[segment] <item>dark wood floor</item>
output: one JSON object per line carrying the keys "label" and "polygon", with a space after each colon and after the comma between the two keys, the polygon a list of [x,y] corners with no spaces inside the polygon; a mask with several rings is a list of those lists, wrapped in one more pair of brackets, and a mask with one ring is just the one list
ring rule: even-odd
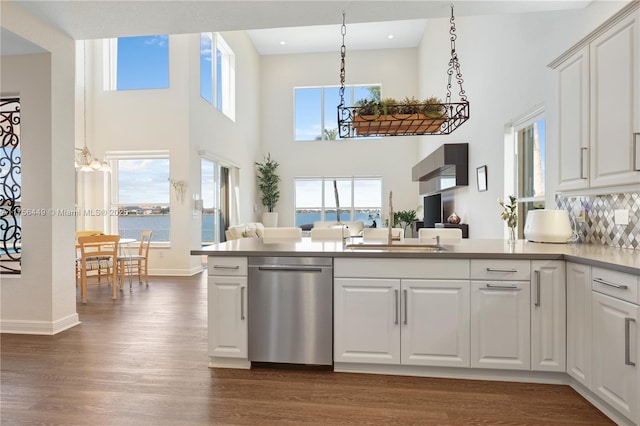
{"label": "dark wood floor", "polygon": [[132,293],[126,290],[118,300],[112,302],[108,287],[89,287],[89,304],[77,304],[82,324],[55,336],[1,335],[0,424],[99,425],[320,424],[521,425],[612,424],[607,418],[567,386],[455,380],[266,369],[248,370],[207,369],[206,341],[206,276],[190,278],[153,278],[149,289],[134,283]]}

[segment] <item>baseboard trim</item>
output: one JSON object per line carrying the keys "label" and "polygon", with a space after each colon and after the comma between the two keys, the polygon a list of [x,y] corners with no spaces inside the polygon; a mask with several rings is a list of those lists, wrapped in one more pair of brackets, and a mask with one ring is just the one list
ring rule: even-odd
{"label": "baseboard trim", "polygon": [[393,365],[359,364],[351,363],[334,363],[334,371],[339,372],[395,375],[401,375],[423,377],[446,378],[454,379],[499,381],[569,385],[569,380],[566,373],[550,372],[507,370],[479,369],[471,369],[455,367],[433,367],[423,366]]}
{"label": "baseboard trim", "polygon": [[221,368],[244,369],[251,369],[251,362],[246,359],[231,358],[217,357],[210,356],[208,364],[209,368]]}
{"label": "baseboard trim", "polygon": [[53,321],[36,321],[14,320],[4,320],[0,321],[0,333],[15,334],[46,335],[54,335],[80,324],[78,313],[74,313],[66,317]]}

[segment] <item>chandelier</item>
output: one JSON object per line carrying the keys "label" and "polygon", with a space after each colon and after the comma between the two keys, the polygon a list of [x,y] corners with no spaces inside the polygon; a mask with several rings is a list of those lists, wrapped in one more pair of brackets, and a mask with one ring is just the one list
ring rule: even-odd
{"label": "chandelier", "polygon": [[101,162],[95,157],[90,152],[86,145],[82,149],[78,148],[74,148],[79,151],[76,155],[75,166],[78,170],[83,172],[102,171],[111,171],[109,164],[105,161]]}
{"label": "chandelier", "polygon": [[[346,33],[345,15],[344,11],[341,29],[342,40],[341,51],[340,86],[340,103],[338,107],[338,133],[340,138],[422,135],[439,135],[450,134],[469,119],[470,107],[465,91],[462,86],[463,80],[455,44],[457,38],[453,5],[451,5],[450,30],[451,57],[449,61],[447,73],[448,77],[446,99],[444,103],[436,98],[431,98],[423,102],[410,98],[400,102],[387,99],[364,99],[356,102],[354,106],[346,107],[345,102],[345,62],[346,52],[345,39]],[[458,92],[459,102],[451,101],[452,81],[454,75],[459,88]]]}

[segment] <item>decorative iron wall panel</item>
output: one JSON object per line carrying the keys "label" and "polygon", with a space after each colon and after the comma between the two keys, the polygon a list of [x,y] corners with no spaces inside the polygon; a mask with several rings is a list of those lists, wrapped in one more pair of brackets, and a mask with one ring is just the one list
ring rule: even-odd
{"label": "decorative iron wall panel", "polygon": [[[617,247],[640,250],[640,192],[631,192],[596,196],[582,196],[566,197],[559,195],[555,197],[557,208],[567,210],[571,218],[574,218],[574,208],[580,208],[586,211],[584,223],[577,223],[577,231],[580,242],[609,245]],[[618,225],[614,223],[614,210],[625,209],[629,211],[629,225]]]}
{"label": "decorative iron wall panel", "polygon": [[19,98],[1,98],[0,103],[0,237],[0,274],[19,274],[21,270],[21,165],[20,140],[20,103]]}

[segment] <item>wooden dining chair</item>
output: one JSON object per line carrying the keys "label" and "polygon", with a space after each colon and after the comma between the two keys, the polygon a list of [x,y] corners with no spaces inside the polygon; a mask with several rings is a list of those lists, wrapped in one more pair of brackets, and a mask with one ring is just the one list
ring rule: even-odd
{"label": "wooden dining chair", "polygon": [[[75,232],[76,242],[78,237],[100,235],[104,235],[104,232],[97,230],[82,230]],[[76,286],[78,286],[80,281],[80,269],[81,271],[80,264],[81,260],[79,250],[79,246],[77,246],[76,261]],[[99,283],[102,278],[102,270],[98,268],[97,273]]]}
{"label": "wooden dining chair", "polygon": [[84,236],[78,237],[78,243],[80,251],[80,282],[82,303],[87,303],[88,272],[102,269],[107,271],[112,289],[112,299],[117,299],[117,262],[118,244],[120,239],[120,235],[96,235],[92,236]]}
{"label": "wooden dining chair", "polygon": [[120,288],[123,289],[126,274],[137,274],[139,283],[142,283],[142,276],[144,276],[147,288],[149,286],[148,275],[148,262],[150,242],[151,242],[153,232],[150,230],[143,230],[141,234],[141,238],[137,254],[131,253],[125,253],[122,249],[118,258],[120,278]]}

